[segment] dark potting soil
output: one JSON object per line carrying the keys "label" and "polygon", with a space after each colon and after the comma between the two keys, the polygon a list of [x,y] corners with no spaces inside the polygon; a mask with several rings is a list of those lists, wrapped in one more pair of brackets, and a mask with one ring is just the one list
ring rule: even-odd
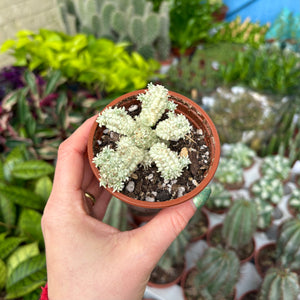
{"label": "dark potting soil", "polygon": [[207,233],[209,225],[208,223],[209,223],[207,215],[200,210],[201,211],[198,210],[194,216],[192,218],[188,224],[186,228],[191,238],[191,241],[193,241],[201,238]]}
{"label": "dark potting soil", "polygon": [[276,265],[276,245],[274,244],[269,244],[271,245],[267,245],[259,250],[259,254],[257,257],[256,265],[257,264],[258,264],[260,269],[261,275],[264,276],[269,268],[277,266]]}
{"label": "dark potting soil", "polygon": [[155,267],[151,274],[150,279],[149,281],[153,283],[160,284],[167,284],[172,282],[181,276],[184,270],[184,263],[180,264],[178,264],[173,266],[173,267],[168,270],[165,270],[158,266]]}
{"label": "dark potting soil", "polygon": [[243,297],[242,300],[254,300],[258,299],[258,291],[252,291],[250,292]]}
{"label": "dark potting soil", "polygon": [[[165,201],[178,198],[193,190],[204,178],[207,171],[210,165],[211,158],[209,148],[206,143],[202,129],[197,129],[193,128],[189,134],[177,141],[170,141],[169,148],[179,154],[182,151],[187,151],[191,163],[188,167],[184,169],[182,175],[175,180],[170,181],[166,183],[158,171],[157,167],[153,163],[150,167],[146,168],[140,165],[125,183],[124,189],[121,192],[129,197],[143,201],[158,202]],[[102,135],[100,134],[101,130],[98,126],[95,134],[93,146],[94,153],[100,152],[102,148],[108,145],[114,150],[116,147],[116,143],[120,137],[118,133],[105,129],[104,130]],[[127,109],[128,114],[134,117],[140,113],[140,107],[137,105],[133,105],[137,107]],[[159,122],[167,118],[167,114],[164,114]]]}

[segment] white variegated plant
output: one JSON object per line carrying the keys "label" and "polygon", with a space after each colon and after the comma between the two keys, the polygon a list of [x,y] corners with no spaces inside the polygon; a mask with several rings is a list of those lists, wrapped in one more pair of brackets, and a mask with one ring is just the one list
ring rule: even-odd
{"label": "white variegated plant", "polygon": [[272,216],[274,209],[272,205],[267,201],[259,198],[255,198],[254,201],[256,204],[258,216],[257,227],[262,230],[263,230],[269,227],[272,221]]}
{"label": "white variegated plant", "polygon": [[[186,167],[191,163],[188,156],[181,156],[168,148],[168,141],[177,141],[182,138],[191,131],[192,127],[189,121],[184,115],[175,113],[176,105],[173,101],[169,100],[168,90],[160,85],[154,85],[150,83],[146,92],[138,95],[137,98],[141,103],[141,113],[134,118],[128,115],[124,107],[120,108],[116,107],[106,109],[98,116],[97,121],[100,127],[104,126],[110,130],[120,134],[120,139],[115,150],[106,145],[92,160],[99,169],[101,179],[100,185],[109,187],[116,191],[121,191],[124,187],[124,183],[135,170],[140,163],[145,167],[149,166],[154,162],[165,181],[169,181],[178,178]],[[167,113],[167,119],[159,121],[164,113]]]}
{"label": "white variegated plant", "polygon": [[244,179],[243,176],[243,170],[241,166],[236,160],[222,157],[220,160],[218,168],[216,172],[215,177],[220,183],[225,184],[231,184],[242,183]]}
{"label": "white variegated plant", "polygon": [[211,193],[209,198],[205,205],[208,209],[212,210],[216,209],[218,210],[222,210],[228,208],[231,204],[231,197],[232,199],[230,192],[224,188],[223,184],[216,182],[214,182],[210,184],[211,189]]}
{"label": "white variegated plant", "polygon": [[288,201],[289,201],[289,206],[295,210],[299,215],[300,213],[300,189],[298,188],[294,188],[296,189],[293,189]]}
{"label": "white variegated plant", "polygon": [[277,178],[281,180],[287,180],[290,174],[291,166],[289,159],[283,156],[279,155],[271,155],[273,156],[269,156],[265,157],[262,163],[261,167],[261,171],[262,175],[271,178]]}
{"label": "white variegated plant", "polygon": [[258,180],[258,181],[254,182],[251,188],[251,192],[258,198],[269,202],[276,205],[280,202],[284,194],[284,188],[281,180],[276,178],[263,177]]}

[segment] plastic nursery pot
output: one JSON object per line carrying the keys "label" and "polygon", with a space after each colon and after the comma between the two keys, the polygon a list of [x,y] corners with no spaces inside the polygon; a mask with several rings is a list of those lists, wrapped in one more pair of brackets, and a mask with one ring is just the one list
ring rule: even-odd
{"label": "plastic nursery pot", "polygon": [[[200,129],[203,131],[205,142],[209,149],[211,161],[202,181],[191,191],[178,198],[159,202],[153,202],[143,201],[129,197],[119,192],[113,191],[112,187],[107,189],[111,194],[135,209],[146,214],[152,214],[163,208],[180,204],[191,199],[202,191],[212,179],[217,169],[220,156],[220,143],[217,131],[212,121],[203,109],[191,100],[184,96],[169,90],[169,100],[170,100],[177,104],[176,113],[180,113],[184,115],[196,129]],[[95,155],[94,150],[97,146],[97,142],[101,137],[105,127],[99,127],[96,121],[92,126],[89,136],[87,148],[89,163],[92,170],[97,179],[102,180],[99,177],[99,171],[92,161]],[[139,105],[140,101],[137,98],[138,94],[144,93],[146,89],[131,92],[123,95],[117,98],[104,108],[104,110],[110,107],[125,107],[126,110],[133,105]]]}

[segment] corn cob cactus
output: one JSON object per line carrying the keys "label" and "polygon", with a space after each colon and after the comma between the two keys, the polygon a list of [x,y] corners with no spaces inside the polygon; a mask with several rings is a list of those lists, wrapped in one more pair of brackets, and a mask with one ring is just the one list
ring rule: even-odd
{"label": "corn cob cactus", "polygon": [[297,300],[297,297],[300,291],[300,289],[298,281],[298,277],[296,273],[289,271],[289,269],[271,268],[266,274],[263,281],[258,299],[261,300],[279,300],[283,299],[288,300]]}
{"label": "corn cob cactus", "polygon": [[283,224],[281,229],[277,243],[276,253],[277,259],[279,263],[282,267],[292,269],[290,270],[295,270],[300,271],[300,220],[295,218],[287,221]]}
{"label": "corn cob cactus", "polygon": [[[162,177],[167,181],[178,178],[186,167],[190,164],[189,158],[178,154],[167,147],[167,142],[171,140],[176,141],[188,134],[192,128],[186,116],[174,114],[176,106],[174,102],[168,100],[168,90],[159,84],[155,86],[150,83],[147,91],[143,94],[138,95],[137,99],[141,102],[141,113],[134,119],[126,113],[125,108],[109,108],[103,111],[97,119],[100,127],[104,126],[111,130],[123,135],[117,143],[117,150],[113,150],[108,146],[104,147],[101,152],[96,154],[93,161],[100,171],[101,180],[99,185],[111,187],[116,191],[121,191],[124,187],[124,183],[140,163],[146,167],[154,161]],[[159,120],[166,110],[168,110],[168,119],[158,122]],[[156,129],[151,128],[158,123]],[[172,125],[172,131],[169,130]]]}
{"label": "corn cob cactus", "polygon": [[233,251],[220,248],[214,248],[212,247],[207,249],[197,263],[196,268],[197,272],[194,278],[194,287],[196,287],[196,291],[197,295],[203,295],[203,293],[210,295],[214,299],[222,299],[227,297],[233,295],[235,285],[239,277],[240,262],[237,256]]}
{"label": "corn cob cactus", "polygon": [[125,203],[114,197],[112,197],[106,211],[105,215],[103,219],[103,222],[122,231],[127,231],[130,227],[128,223],[127,217],[128,207]]}
{"label": "corn cob cactus", "polygon": [[222,237],[226,242],[227,246],[236,250],[250,243],[254,233],[256,229],[257,221],[257,212],[255,203],[243,199],[235,200],[235,202],[229,210],[225,218],[222,229]]}

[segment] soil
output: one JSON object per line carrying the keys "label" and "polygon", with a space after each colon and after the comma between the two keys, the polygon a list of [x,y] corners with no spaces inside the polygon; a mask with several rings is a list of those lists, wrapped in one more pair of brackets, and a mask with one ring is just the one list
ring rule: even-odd
{"label": "soil", "polygon": [[[136,199],[144,201],[157,202],[165,201],[178,198],[193,190],[203,179],[208,170],[211,161],[209,148],[206,143],[204,134],[202,130],[193,128],[189,134],[177,141],[170,141],[169,148],[179,154],[183,148],[187,149],[191,164],[185,169],[180,177],[167,183],[163,179],[158,171],[157,167],[153,164],[146,169],[143,166],[139,165],[135,172],[131,175],[129,179],[125,184],[124,189],[120,192],[127,196]],[[105,128],[101,128],[97,127],[94,138],[93,149],[94,153],[100,152],[102,148],[108,145],[113,149],[115,149],[120,136],[116,133]],[[138,104],[127,107],[127,113],[133,117],[140,113],[140,107]],[[167,118],[167,114],[164,114],[157,124],[161,121]]]}
{"label": "soil", "polygon": [[[222,237],[222,226],[216,226],[211,233],[211,234],[209,237],[209,241],[210,245],[214,247],[218,245],[222,245],[222,247],[226,248],[226,242]],[[241,261],[245,260],[250,257],[253,253],[255,249],[255,246],[253,240],[252,238],[252,242],[243,247],[239,249],[231,249],[234,250]]]}
{"label": "soil", "polygon": [[[206,297],[203,296],[198,294],[198,290],[195,286],[194,282],[194,278],[197,272],[198,271],[194,268],[187,274],[186,279],[184,283],[183,288],[184,296],[186,300],[206,300]],[[218,300],[233,300],[235,297],[235,295],[230,296],[225,298],[224,296],[218,295]]]}
{"label": "soil", "polygon": [[241,299],[242,300],[256,300],[258,297],[258,291],[252,291],[244,295]]}
{"label": "soil", "polygon": [[198,240],[204,237],[207,232],[209,227],[209,223],[208,216],[201,210],[200,210],[196,212],[196,213],[192,218],[188,224],[186,228],[190,236],[191,240],[191,242]]}
{"label": "soil", "polygon": [[180,263],[182,264],[177,264],[168,270],[165,270],[158,266],[155,267],[151,274],[150,279],[149,281],[156,284],[166,284],[170,283],[174,281],[182,275],[185,266],[184,263]]}
{"label": "soil", "polygon": [[276,244],[270,244],[259,250],[259,254],[256,257],[255,263],[260,274],[260,275],[264,277],[268,269],[276,266]]}

